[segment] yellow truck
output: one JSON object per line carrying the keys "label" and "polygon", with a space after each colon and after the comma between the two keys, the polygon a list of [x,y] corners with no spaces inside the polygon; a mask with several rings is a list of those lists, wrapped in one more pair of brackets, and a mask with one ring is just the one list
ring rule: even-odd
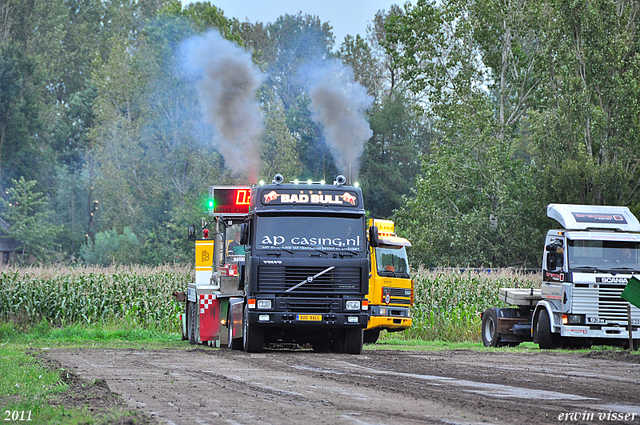
{"label": "yellow truck", "polygon": [[375,226],[378,230],[378,247],[370,247],[370,271],[368,300],[370,309],[370,316],[367,327],[364,332],[364,343],[374,343],[378,340],[381,330],[385,329],[389,332],[395,332],[405,330],[412,325],[411,313],[410,311],[414,301],[413,282],[409,274],[409,266],[405,247],[411,247],[409,240],[396,236],[394,222],[389,220],[367,219],[367,228]]}

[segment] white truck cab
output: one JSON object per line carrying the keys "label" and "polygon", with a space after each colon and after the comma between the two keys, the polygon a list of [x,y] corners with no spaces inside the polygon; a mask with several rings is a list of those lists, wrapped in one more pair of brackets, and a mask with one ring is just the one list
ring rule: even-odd
{"label": "white truck cab", "polygon": [[[542,262],[542,280],[540,289],[523,290],[506,288],[500,289],[500,300],[517,307],[489,309],[483,313],[482,338],[485,346],[513,345],[526,340],[537,342],[541,348],[554,348],[562,345],[625,344],[629,339],[629,322],[627,314],[627,303],[620,296],[632,276],[640,273],[640,223],[627,207],[549,204],[547,208],[547,215],[559,222],[563,229],[549,230],[546,236]],[[640,310],[631,306],[632,338],[640,339]]]}

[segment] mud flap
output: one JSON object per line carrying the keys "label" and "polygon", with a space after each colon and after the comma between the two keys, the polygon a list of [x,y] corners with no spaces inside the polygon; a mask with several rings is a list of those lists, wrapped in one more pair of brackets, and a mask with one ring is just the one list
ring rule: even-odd
{"label": "mud flap", "polygon": [[220,327],[220,320],[219,316],[220,312],[220,301],[215,294],[200,294],[199,297],[199,323],[200,341],[213,341],[219,339]]}

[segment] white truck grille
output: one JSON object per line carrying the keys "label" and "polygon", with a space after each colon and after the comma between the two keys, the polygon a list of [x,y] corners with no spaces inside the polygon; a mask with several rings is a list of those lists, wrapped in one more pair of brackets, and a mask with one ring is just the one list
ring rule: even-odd
{"label": "white truck grille", "polygon": [[[588,317],[595,317],[606,320],[606,324],[613,325],[613,324],[624,325],[628,325],[627,312],[627,302],[620,297],[625,285],[587,284],[574,284],[572,300],[572,314],[584,314]],[[640,310],[632,306],[632,321],[640,320]]]}

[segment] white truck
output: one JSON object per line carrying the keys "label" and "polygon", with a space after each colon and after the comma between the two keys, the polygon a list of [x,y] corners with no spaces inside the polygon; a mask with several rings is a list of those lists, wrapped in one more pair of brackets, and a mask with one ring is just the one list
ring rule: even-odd
{"label": "white truck", "polygon": [[628,344],[630,331],[635,350],[640,344],[640,310],[631,305],[631,324],[627,312],[628,303],[620,297],[632,275],[640,275],[640,223],[627,207],[548,204],[547,215],[559,222],[563,229],[549,230],[546,236],[542,264],[542,281],[540,289],[500,288],[499,299],[512,307],[487,309],[482,315],[481,332],[483,344],[489,346],[517,345],[524,341],[532,341],[539,344],[540,348],[550,349],[562,346],[623,345]]}

